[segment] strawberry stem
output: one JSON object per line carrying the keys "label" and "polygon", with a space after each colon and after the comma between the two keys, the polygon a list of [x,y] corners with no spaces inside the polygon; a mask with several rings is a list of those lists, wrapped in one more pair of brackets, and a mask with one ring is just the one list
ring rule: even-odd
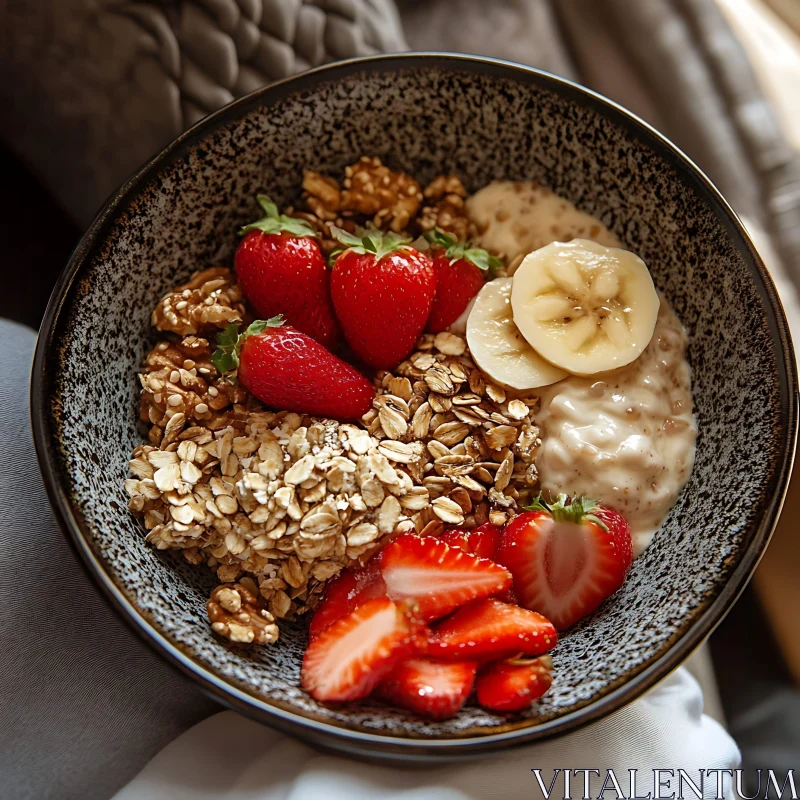
{"label": "strawberry stem", "polygon": [[595,515],[595,511],[599,510],[600,506],[597,501],[581,496],[571,499],[565,494],[559,494],[555,502],[547,503],[541,494],[529,506],[525,506],[525,510],[538,511],[544,511],[550,514],[556,522],[568,522],[579,524],[584,521],[592,522],[605,531],[609,531],[607,525]]}
{"label": "strawberry stem", "polygon": [[384,233],[371,225],[364,229],[359,229],[357,236],[352,234],[332,224],[330,228],[332,237],[345,246],[343,249],[335,251],[331,257],[337,256],[346,250],[351,250],[357,253],[364,254],[370,253],[375,255],[376,260],[380,260],[390,253],[403,249],[409,249],[411,238],[392,232]]}
{"label": "strawberry stem", "polygon": [[283,315],[278,315],[267,320],[257,320],[251,323],[241,334],[235,324],[231,324],[217,336],[217,349],[212,356],[212,362],[222,375],[226,373],[236,370],[239,365],[241,347],[246,339],[251,336],[262,332],[267,328],[281,327],[284,323]]}
{"label": "strawberry stem", "polygon": [[264,217],[240,228],[239,234],[243,235],[254,230],[258,230],[268,234],[287,233],[295,236],[306,237],[316,237],[319,233],[305,220],[295,218],[280,214],[277,205],[266,195],[257,195],[257,201],[264,212]]}
{"label": "strawberry stem", "polygon": [[470,241],[460,242],[453,236],[437,228],[433,228],[423,234],[425,238],[433,247],[445,250],[445,256],[451,259],[450,264],[463,259],[487,273],[503,267],[503,262],[495,256],[480,248],[473,248]]}

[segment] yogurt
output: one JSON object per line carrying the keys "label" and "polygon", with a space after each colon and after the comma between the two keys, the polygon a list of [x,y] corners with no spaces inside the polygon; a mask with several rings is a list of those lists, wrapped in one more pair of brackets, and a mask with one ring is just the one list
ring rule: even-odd
{"label": "yogurt", "polygon": [[555,241],[569,241],[575,238],[589,239],[610,247],[621,247],[620,241],[598,219],[580,210],[567,200],[555,194],[549,189],[534,182],[494,181],[471,196],[466,203],[466,211],[479,231],[474,243],[503,258],[508,265],[508,274],[512,275],[524,256],[528,253]]}
{"label": "yogurt", "polygon": [[667,301],[662,296],[656,328],[650,344],[636,361],[619,371],[591,378],[571,377],[541,391],[541,407],[536,419],[543,441],[537,463],[544,495],[586,495],[620,512],[630,524],[635,556],[646,548],[687,481],[693,466],[697,428],[692,405],[690,368],[685,358],[687,335]]}

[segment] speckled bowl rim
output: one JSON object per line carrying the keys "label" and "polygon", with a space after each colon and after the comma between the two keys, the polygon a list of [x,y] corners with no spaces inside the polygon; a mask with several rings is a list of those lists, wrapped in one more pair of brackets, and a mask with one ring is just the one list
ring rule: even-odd
{"label": "speckled bowl rim", "polygon": [[[626,109],[592,91],[557,76],[512,62],[468,55],[428,52],[381,55],[349,60],[317,68],[264,87],[211,114],[177,138],[110,197],[76,247],[54,289],[42,323],[34,357],[31,381],[31,412],[35,446],[45,485],[59,522],[93,580],[129,625],[169,662],[196,680],[206,692],[230,707],[281,730],[310,738],[317,746],[329,747],[367,758],[450,760],[558,736],[596,721],[631,702],[681,664],[713,631],[743,590],[763,554],[776,525],[785,497],[796,450],[798,409],[796,365],[787,320],[774,285],[739,218],[704,173],[670,141]],[[768,327],[778,348],[778,376],[786,446],[771,473],[761,522],[725,585],[663,654],[649,661],[632,677],[567,714],[543,723],[530,722],[511,724],[501,732],[463,738],[418,739],[367,733],[312,719],[274,705],[231,684],[192,659],[191,655],[161,634],[117,586],[89,544],[89,535],[83,531],[80,510],[73,508],[61,484],[60,468],[52,443],[54,427],[50,415],[52,375],[57,368],[52,340],[68,293],[87,258],[100,245],[116,214],[127,206],[158,171],[214,130],[256,107],[272,105],[297,92],[361,72],[406,70],[417,68],[439,68],[485,74],[542,87],[589,107],[630,132],[673,167],[711,207],[748,263],[752,278],[769,311]]]}

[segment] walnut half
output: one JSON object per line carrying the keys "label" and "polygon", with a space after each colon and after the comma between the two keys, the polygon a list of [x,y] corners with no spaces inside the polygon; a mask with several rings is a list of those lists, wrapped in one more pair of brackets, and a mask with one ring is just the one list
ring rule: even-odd
{"label": "walnut half", "polygon": [[207,612],[213,631],[233,642],[248,644],[269,644],[278,640],[279,630],[272,615],[264,606],[264,602],[254,581],[246,577],[237,583],[222,584],[214,589],[207,603]]}
{"label": "walnut half", "polygon": [[245,310],[242,302],[242,293],[233,274],[226,268],[219,267],[204,270],[193,275],[190,280],[162,298],[152,313],[152,323],[158,330],[169,331],[184,336],[213,331],[225,327],[229,324],[242,322]]}

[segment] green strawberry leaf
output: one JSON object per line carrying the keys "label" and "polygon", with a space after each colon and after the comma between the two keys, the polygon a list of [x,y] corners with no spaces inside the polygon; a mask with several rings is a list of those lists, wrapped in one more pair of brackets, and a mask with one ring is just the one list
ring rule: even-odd
{"label": "green strawberry leaf", "polygon": [[244,332],[240,333],[236,325],[231,324],[217,335],[217,349],[213,354],[211,360],[220,373],[224,375],[239,368],[241,347],[248,337],[261,333],[268,327],[279,327],[285,323],[282,315],[278,315],[267,320],[256,320],[247,327]]}
{"label": "green strawberry leaf", "polygon": [[551,514],[555,522],[570,522],[578,524],[584,521],[588,521],[598,525],[603,531],[608,531],[607,525],[595,515],[595,511],[599,510],[600,506],[597,501],[581,496],[576,497],[571,500],[566,494],[559,494],[555,502],[547,503],[540,494],[532,503],[524,508],[531,511],[543,511]]}
{"label": "green strawberry leaf", "polygon": [[286,233],[301,237],[315,237],[319,234],[309,223],[304,220],[280,214],[277,206],[267,195],[257,195],[257,201],[264,212],[264,217],[240,228],[239,234],[244,235],[253,230],[258,230],[268,234]]}
{"label": "green strawberry leaf", "polygon": [[437,228],[425,232],[424,236],[431,246],[445,250],[445,256],[451,259],[450,263],[452,264],[459,260],[463,259],[490,275],[495,270],[504,266],[501,260],[484,249],[472,247],[469,241],[459,242],[451,235]]}
{"label": "green strawberry leaf", "polygon": [[372,253],[378,260],[391,253],[403,249],[410,249],[411,238],[392,232],[385,233],[370,225],[365,229],[359,229],[358,235],[353,235],[334,225],[330,225],[331,236],[343,245],[344,249],[353,251],[361,254]]}

